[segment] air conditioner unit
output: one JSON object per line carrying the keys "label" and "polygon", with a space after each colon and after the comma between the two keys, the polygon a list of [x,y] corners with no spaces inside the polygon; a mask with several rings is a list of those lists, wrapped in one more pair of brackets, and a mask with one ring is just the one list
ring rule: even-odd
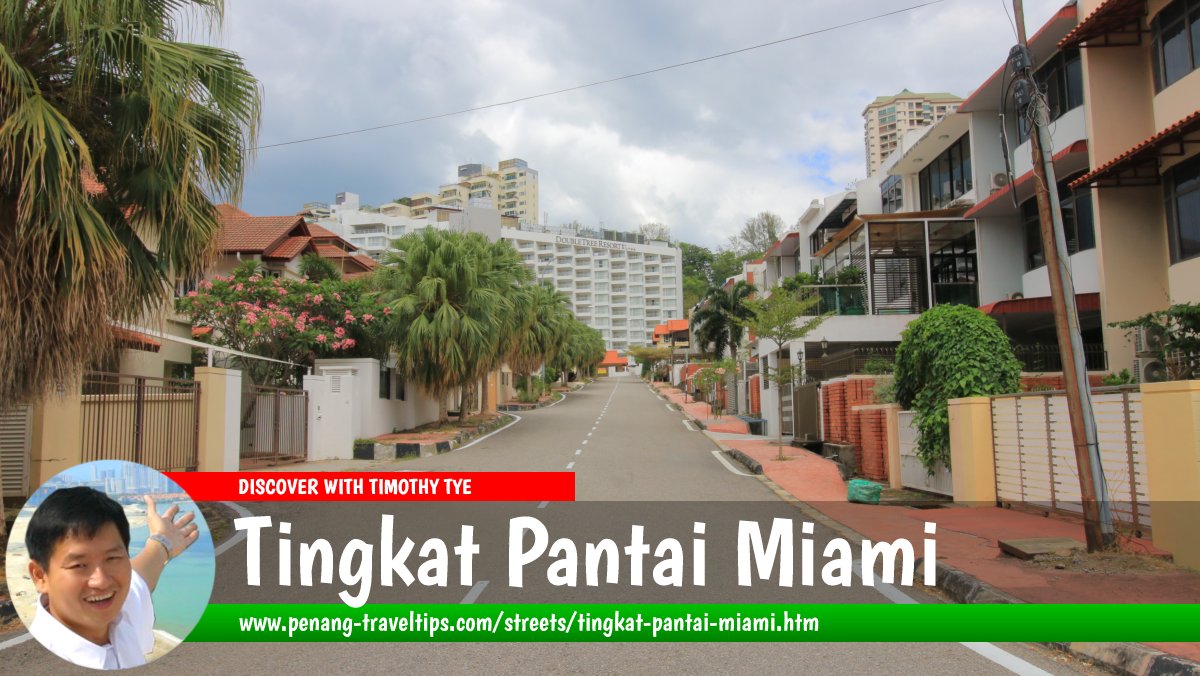
{"label": "air conditioner unit", "polygon": [[1164,345],[1165,336],[1163,327],[1155,325],[1145,328],[1137,328],[1134,335],[1135,349],[1136,356],[1140,358],[1155,357],[1161,355]]}
{"label": "air conditioner unit", "polygon": [[1010,175],[1006,172],[996,172],[991,175],[991,190],[1000,190],[1006,188],[1010,183]]}
{"label": "air conditioner unit", "polygon": [[1139,383],[1148,383],[1161,382],[1168,379],[1168,372],[1165,364],[1160,359],[1146,358],[1136,358],[1134,361],[1134,373],[1135,381]]}

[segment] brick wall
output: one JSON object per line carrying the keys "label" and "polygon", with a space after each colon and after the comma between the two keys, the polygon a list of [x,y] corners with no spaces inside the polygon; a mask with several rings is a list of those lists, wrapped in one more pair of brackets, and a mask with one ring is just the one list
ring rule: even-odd
{"label": "brick wall", "polygon": [[888,481],[886,418],[886,411],[881,408],[851,411],[857,421],[858,473],[867,478],[879,481]]}
{"label": "brick wall", "polygon": [[[1046,373],[1037,375],[1023,374],[1020,380],[1021,391],[1032,391],[1036,389],[1065,390],[1065,381],[1062,373]],[[1088,378],[1091,387],[1102,387],[1104,374],[1089,373]]]}
{"label": "brick wall", "polygon": [[874,392],[875,380],[854,378],[822,383],[822,404],[824,424],[824,441],[836,443],[853,443],[852,436],[858,432],[852,430],[856,426],[851,417],[851,409],[855,406],[875,404]]}
{"label": "brick wall", "polygon": [[750,412],[751,416],[761,416],[761,375],[755,375],[750,378],[747,386]]}

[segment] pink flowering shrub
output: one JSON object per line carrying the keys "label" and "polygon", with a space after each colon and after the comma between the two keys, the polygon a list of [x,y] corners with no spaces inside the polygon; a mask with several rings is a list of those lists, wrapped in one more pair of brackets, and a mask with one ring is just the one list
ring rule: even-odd
{"label": "pink flowering shrub", "polygon": [[[354,280],[325,280],[320,283],[282,279],[239,271],[230,276],[217,278],[201,283],[196,293],[177,299],[177,309],[196,327],[209,327],[213,330],[205,337],[215,344],[272,359],[310,365],[314,359],[328,357],[381,357],[387,354],[383,337],[384,322],[366,320],[388,312],[368,296],[362,284]],[[248,371],[255,383],[295,381],[294,369],[280,365],[268,366],[268,362],[246,359],[234,367]]]}

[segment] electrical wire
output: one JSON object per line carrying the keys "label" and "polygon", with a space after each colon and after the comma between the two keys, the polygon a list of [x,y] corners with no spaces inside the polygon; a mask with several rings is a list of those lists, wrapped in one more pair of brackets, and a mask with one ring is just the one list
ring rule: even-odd
{"label": "electrical wire", "polygon": [[1013,18],[1009,11],[1008,3],[1004,0],[999,0],[1002,7],[1013,31],[1014,39],[1019,41],[1018,32]]}
{"label": "electrical wire", "polygon": [[693,65],[817,35],[909,12],[940,3],[946,0],[932,0],[920,4],[780,39],[656,68],[556,90],[459,110],[358,129],[257,146],[253,150],[261,150],[347,136],[450,117],[524,102],[635,78]]}

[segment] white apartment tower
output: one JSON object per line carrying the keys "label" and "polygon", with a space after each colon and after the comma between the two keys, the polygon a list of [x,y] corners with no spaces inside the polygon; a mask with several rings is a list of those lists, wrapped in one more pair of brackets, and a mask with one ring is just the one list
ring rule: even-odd
{"label": "white apartment tower", "polygon": [[376,208],[361,205],[355,193],[340,193],[332,205],[315,202],[304,205],[307,217],[346,238],[376,260],[382,260],[396,238],[429,227],[459,231],[479,232],[493,241],[508,240],[537,279],[549,281],[567,297],[578,320],[600,332],[609,348],[623,352],[633,346],[651,345],[654,327],[670,319],[683,319],[682,251],[664,242],[646,240],[640,234],[604,229],[542,226],[520,222],[518,216],[503,214],[481,198],[469,198],[462,206],[433,204],[429,194],[409,198],[411,204],[387,203]]}
{"label": "white apartment tower", "polygon": [[875,174],[884,161],[898,146],[905,133],[913,129],[935,124],[948,114],[954,112],[963,101],[960,97],[947,93],[916,93],[904,89],[896,95],[877,98],[864,109],[864,140],[868,175]]}
{"label": "white apartment tower", "polygon": [[537,223],[539,211],[538,172],[528,166],[527,161],[517,158],[502,160],[496,170],[479,163],[459,165],[457,181],[440,186],[437,195],[422,194],[411,197],[414,208],[425,206],[441,206],[461,208],[468,204],[489,207],[500,211],[501,215],[515,217],[522,223]]}
{"label": "white apartment tower", "polygon": [[510,241],[537,279],[551,281],[558,290],[567,296],[577,319],[601,333],[609,349],[623,352],[630,347],[652,344],[654,327],[670,319],[683,319],[682,276],[682,251],[664,242],[647,241],[638,234],[607,230],[560,228],[524,225],[520,227],[501,227],[501,238]]}

